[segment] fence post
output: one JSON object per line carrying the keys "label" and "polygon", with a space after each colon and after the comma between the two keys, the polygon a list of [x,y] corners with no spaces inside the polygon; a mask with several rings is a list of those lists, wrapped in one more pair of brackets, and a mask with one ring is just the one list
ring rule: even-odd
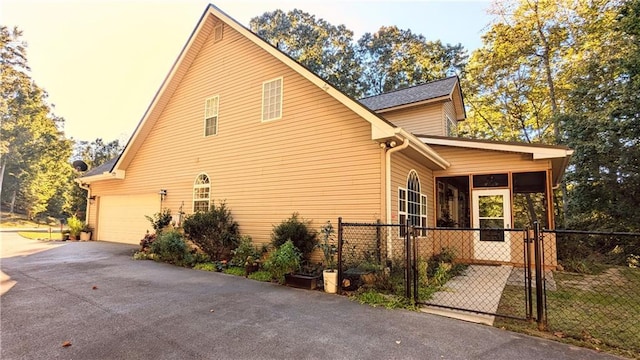
{"label": "fence post", "polygon": [[376,222],[377,226],[376,227],[376,257],[378,264],[381,264],[381,220],[377,218]]}
{"label": "fence post", "polygon": [[542,234],[540,230],[540,225],[536,220],[534,223],[534,243],[535,265],[536,293],[536,301],[537,319],[538,329],[542,331],[545,329],[546,323],[544,315],[544,300],[543,271],[544,271],[542,262],[541,249],[541,238]]}
{"label": "fence post", "polygon": [[418,248],[417,232],[414,226],[412,233],[413,240],[412,248],[413,252],[412,259],[413,283],[413,302],[415,305],[418,301],[418,283],[419,279],[418,264]]}
{"label": "fence post", "polygon": [[343,238],[343,230],[342,217],[339,217],[338,220],[338,272],[338,279],[337,290],[338,294],[342,294],[342,283],[343,271],[342,260]]}
{"label": "fence post", "polygon": [[405,225],[406,226],[405,237],[405,293],[405,297],[410,300],[411,294],[410,283],[411,279],[410,270],[410,226],[409,228],[410,221],[408,218]]}
{"label": "fence post", "polygon": [[531,238],[531,230],[528,225],[525,230],[525,246],[524,250],[525,260],[525,287],[526,309],[526,316],[527,320],[532,321],[533,307],[532,287],[531,264],[531,255],[530,251],[533,241]]}

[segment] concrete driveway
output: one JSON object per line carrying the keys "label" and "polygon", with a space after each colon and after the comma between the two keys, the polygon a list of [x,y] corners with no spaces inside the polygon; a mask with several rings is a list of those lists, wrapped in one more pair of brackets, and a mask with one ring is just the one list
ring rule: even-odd
{"label": "concrete driveway", "polygon": [[[14,233],[3,232],[1,269],[5,276],[0,299],[1,359],[344,359],[600,359],[613,357],[589,350],[509,332],[490,327],[417,312],[381,309],[355,303],[344,297],[254,281],[229,275],[180,268],[156,262],[131,260],[133,246],[102,242],[44,243],[21,239]],[[67,340],[72,346],[62,347]]]}

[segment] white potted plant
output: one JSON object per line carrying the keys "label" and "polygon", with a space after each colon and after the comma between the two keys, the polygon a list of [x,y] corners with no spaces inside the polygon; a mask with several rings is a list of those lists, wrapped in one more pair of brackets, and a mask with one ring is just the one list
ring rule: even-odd
{"label": "white potted plant", "polygon": [[337,252],[337,248],[335,244],[333,244],[333,235],[335,232],[333,227],[329,220],[321,229],[322,240],[317,246],[322,249],[324,256],[326,268],[323,271],[323,275],[324,291],[328,293],[336,293],[338,288],[338,272],[336,269],[335,256]]}

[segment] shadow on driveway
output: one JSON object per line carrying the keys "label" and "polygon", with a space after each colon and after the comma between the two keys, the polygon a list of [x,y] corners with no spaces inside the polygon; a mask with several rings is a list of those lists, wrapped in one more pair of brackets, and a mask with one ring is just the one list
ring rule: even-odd
{"label": "shadow on driveway", "polygon": [[[1,268],[16,284],[1,297],[2,329],[1,359],[247,359],[251,358],[294,359],[519,359],[593,359],[614,358],[589,350],[488,327],[417,312],[374,308],[353,302],[344,297],[259,282],[229,275],[187,269],[150,261],[137,261],[130,258],[135,246],[101,242],[75,242],[28,255],[2,258]],[[67,340],[72,346],[62,347]]]}

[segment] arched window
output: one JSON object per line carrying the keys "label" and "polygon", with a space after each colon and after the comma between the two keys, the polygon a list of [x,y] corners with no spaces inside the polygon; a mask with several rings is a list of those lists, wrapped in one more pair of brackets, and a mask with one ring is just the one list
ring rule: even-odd
{"label": "arched window", "polygon": [[193,203],[193,212],[204,211],[208,211],[210,206],[210,182],[209,177],[205,173],[199,174],[194,182]]}
{"label": "arched window", "polygon": [[[410,225],[413,226],[427,228],[427,197],[421,193],[421,187],[419,178],[417,173],[415,170],[411,170],[408,175],[406,188],[399,188],[398,197],[398,216],[400,224],[405,224],[408,218]],[[403,227],[401,228],[400,235],[403,236],[405,235]],[[419,231],[423,236],[426,235],[426,230]]]}

